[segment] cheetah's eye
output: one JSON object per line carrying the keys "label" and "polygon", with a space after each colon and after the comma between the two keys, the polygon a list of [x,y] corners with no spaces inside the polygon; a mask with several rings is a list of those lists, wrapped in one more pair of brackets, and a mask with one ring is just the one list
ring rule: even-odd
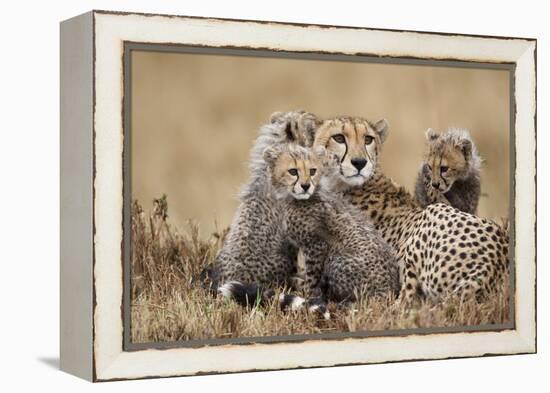
{"label": "cheetah's eye", "polygon": [[298,172],[296,168],[292,168],[288,170],[288,173],[293,176],[297,176],[298,174]]}
{"label": "cheetah's eye", "polygon": [[369,135],[368,134],[365,138],[365,144],[368,145],[370,145],[373,141],[374,139],[375,138]]}
{"label": "cheetah's eye", "polygon": [[448,171],[448,167],[446,166],[441,166],[440,169],[441,173],[446,173]]}
{"label": "cheetah's eye", "polygon": [[340,144],[345,143],[345,138],[343,134],[335,134],[337,135],[333,135],[332,137],[334,141]]}
{"label": "cheetah's eye", "polygon": [[310,171],[310,176],[314,176],[317,170],[316,168],[311,168]]}

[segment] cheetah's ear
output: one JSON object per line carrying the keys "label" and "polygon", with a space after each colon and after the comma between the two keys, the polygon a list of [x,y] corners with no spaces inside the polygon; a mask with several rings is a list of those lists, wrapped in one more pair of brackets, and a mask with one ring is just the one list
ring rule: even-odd
{"label": "cheetah's ear", "polygon": [[387,137],[389,133],[389,125],[386,119],[382,119],[375,123],[374,128],[378,135],[379,135],[381,143],[383,144],[387,138]]}
{"label": "cheetah's ear", "polygon": [[305,112],[301,114],[298,120],[298,128],[305,130],[309,134],[312,139],[316,130],[320,123],[320,121],[315,114],[309,112]]}
{"label": "cheetah's ear", "polygon": [[439,138],[439,134],[434,131],[434,130],[430,128],[426,131],[425,135],[427,140],[429,141],[433,141]]}
{"label": "cheetah's ear", "polygon": [[273,113],[272,113],[270,117],[270,123],[274,124],[282,120],[285,114],[285,112],[278,111]]}
{"label": "cheetah's ear", "polygon": [[265,149],[263,153],[263,157],[265,161],[270,167],[274,166],[281,153],[281,149],[278,148],[273,146],[270,146]]}
{"label": "cheetah's ear", "polygon": [[287,142],[293,142],[297,139],[293,129],[292,119],[289,115],[290,112],[283,112],[279,111],[271,114],[270,119],[270,124],[277,124],[284,125],[284,131],[286,138]]}
{"label": "cheetah's ear", "polygon": [[460,148],[463,153],[465,158],[468,160],[472,155],[472,142],[468,139],[461,139],[458,143],[458,147]]}

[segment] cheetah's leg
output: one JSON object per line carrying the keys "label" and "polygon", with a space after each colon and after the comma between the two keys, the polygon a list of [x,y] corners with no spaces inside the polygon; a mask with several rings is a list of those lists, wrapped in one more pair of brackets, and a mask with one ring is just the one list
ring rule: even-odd
{"label": "cheetah's leg", "polygon": [[320,283],[322,273],[327,256],[328,248],[325,242],[318,240],[320,241],[315,241],[308,245],[308,247],[303,249],[304,265],[305,274],[304,277],[304,291],[308,297]]}
{"label": "cheetah's leg", "polygon": [[461,281],[454,291],[452,291],[451,296],[459,296],[463,300],[471,299],[480,297],[484,290],[481,280],[477,279],[470,279]]}
{"label": "cheetah's leg", "polygon": [[305,260],[305,256],[303,250],[299,249],[297,254],[296,261],[296,274],[290,278],[290,283],[291,287],[295,290],[301,290],[305,288],[306,269]]}
{"label": "cheetah's leg", "polygon": [[405,262],[401,262],[401,270],[400,274],[401,280],[401,288],[399,296],[399,304],[408,307],[413,303],[416,297],[419,286],[419,283],[414,263],[411,258],[407,258]]}

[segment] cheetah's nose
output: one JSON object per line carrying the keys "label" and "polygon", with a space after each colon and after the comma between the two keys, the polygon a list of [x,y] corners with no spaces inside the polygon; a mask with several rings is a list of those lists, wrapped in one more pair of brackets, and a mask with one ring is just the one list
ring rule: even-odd
{"label": "cheetah's nose", "polygon": [[310,187],[310,184],[302,184],[301,186],[305,193],[306,192],[307,192]]}
{"label": "cheetah's nose", "polygon": [[351,162],[354,167],[359,171],[365,167],[367,162],[366,159],[360,158],[359,159],[355,158],[350,160],[352,161]]}
{"label": "cheetah's nose", "polygon": [[436,189],[440,188],[439,187],[439,182],[432,182],[432,187]]}

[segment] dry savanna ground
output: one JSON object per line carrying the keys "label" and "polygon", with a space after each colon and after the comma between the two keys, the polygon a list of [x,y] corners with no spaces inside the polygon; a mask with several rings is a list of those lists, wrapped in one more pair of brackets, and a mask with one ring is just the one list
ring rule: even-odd
{"label": "dry savanna ground", "polygon": [[263,308],[245,309],[228,300],[214,297],[201,284],[199,277],[202,269],[213,260],[222,242],[225,231],[221,230],[207,236],[200,233],[198,224],[190,222],[186,228],[176,228],[169,223],[167,201],[165,197],[155,200],[151,211],[146,211],[135,201],[132,210],[132,254],[131,335],[133,343],[227,338],[366,331],[426,327],[443,327],[503,323],[507,322],[510,310],[508,280],[504,280],[498,293],[481,302],[452,299],[443,304],[438,304],[422,301],[412,307],[401,306],[393,299],[365,299],[348,306],[330,305],[331,319],[327,321],[318,316],[302,312],[281,312],[275,302]]}

